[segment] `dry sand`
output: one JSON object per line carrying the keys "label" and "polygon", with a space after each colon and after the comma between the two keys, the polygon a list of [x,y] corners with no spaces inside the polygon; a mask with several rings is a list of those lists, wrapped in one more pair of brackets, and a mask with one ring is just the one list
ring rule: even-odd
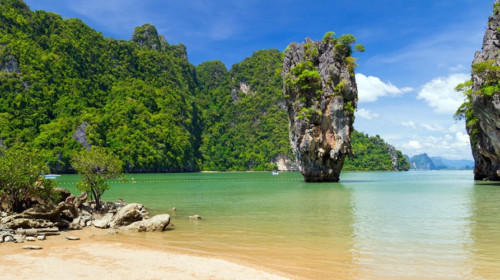
{"label": "dry sand", "polygon": [[[48,237],[45,241],[25,242],[21,244],[7,243],[0,243],[0,280],[13,279],[97,279],[101,280],[108,279],[288,279],[281,276],[224,260],[199,256],[180,254],[124,242],[115,241],[105,238],[94,238],[98,235],[105,235],[107,231],[91,229],[65,233],[61,236]],[[26,250],[21,248],[25,245],[33,245],[42,246],[43,250]],[[77,241],[70,241],[65,239],[65,235],[77,236],[82,239]],[[119,237],[112,240],[119,240]]]}

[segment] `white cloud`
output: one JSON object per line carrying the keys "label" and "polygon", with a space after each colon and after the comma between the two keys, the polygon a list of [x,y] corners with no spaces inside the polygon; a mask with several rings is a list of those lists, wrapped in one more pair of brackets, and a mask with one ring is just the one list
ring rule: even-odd
{"label": "white cloud", "polygon": [[367,109],[362,108],[357,110],[356,115],[362,118],[370,120],[374,118],[378,118],[380,115],[376,113],[372,112],[371,111]]}
{"label": "white cloud", "polygon": [[462,146],[469,147],[470,145],[470,139],[468,134],[466,133],[461,132],[457,132],[455,135],[457,141],[456,144],[458,146]]}
{"label": "white cloud", "polygon": [[410,140],[406,145],[405,143],[404,148],[412,150],[418,150],[422,149],[423,146],[421,145],[419,141],[415,140]]}
{"label": "white cloud", "polygon": [[416,136],[411,140],[401,145],[401,147],[406,154],[411,155],[415,155],[423,153],[426,153],[430,156],[439,156],[450,159],[472,159],[470,148],[469,136],[463,132],[458,132],[453,135],[447,134],[440,136]]}
{"label": "white cloud", "polygon": [[453,114],[463,102],[464,98],[462,93],[456,92],[454,89],[457,85],[469,79],[470,75],[462,73],[455,74],[452,74],[447,77],[438,77],[425,84],[418,94],[417,99],[424,99],[429,106],[433,108],[436,113],[449,114]]}
{"label": "white cloud", "polygon": [[413,121],[409,121],[407,122],[401,122],[401,125],[406,126],[404,127],[414,128],[416,127],[414,122]]}
{"label": "white cloud", "polygon": [[453,72],[457,72],[460,71],[465,70],[465,68],[462,64],[458,64],[458,65],[451,67],[449,67],[449,71]]}
{"label": "white cloud", "polygon": [[371,76],[366,76],[357,72],[356,79],[358,90],[359,102],[372,102],[376,101],[379,97],[388,96],[398,96],[404,93],[412,90],[412,88],[407,87],[403,88],[399,88],[395,86],[390,82],[386,83],[382,81],[377,77]]}
{"label": "white cloud", "polygon": [[455,122],[451,124],[448,120],[445,124],[441,124],[433,123],[433,124],[421,122],[416,122],[411,120],[409,121],[403,121],[399,122],[399,124],[405,127],[411,128],[414,129],[423,129],[427,131],[433,132],[450,133],[455,133],[459,132],[463,133],[465,130],[465,125],[461,122]]}
{"label": "white cloud", "polygon": [[449,127],[448,131],[452,133],[463,132],[465,131],[465,124],[462,122],[456,122],[449,126]]}
{"label": "white cloud", "polygon": [[429,131],[435,131],[435,132],[439,131],[443,132],[448,130],[447,129],[441,125],[435,124],[433,124],[421,123],[420,126],[425,129]]}

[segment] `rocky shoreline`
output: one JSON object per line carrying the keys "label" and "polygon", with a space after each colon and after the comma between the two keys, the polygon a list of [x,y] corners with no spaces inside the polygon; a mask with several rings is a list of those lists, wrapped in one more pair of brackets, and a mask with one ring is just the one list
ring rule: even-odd
{"label": "rocky shoreline", "polygon": [[[126,203],[121,199],[116,202],[103,202],[98,210],[94,203],[87,201],[87,194],[83,194],[77,197],[74,196],[64,189],[57,189],[62,201],[58,204],[38,204],[20,213],[16,213],[0,212],[0,243],[7,242],[23,243],[25,241],[45,240],[47,236],[59,235],[63,232],[66,232],[92,226],[102,229],[113,229],[107,234],[117,234],[117,230],[126,231],[147,232],[156,231],[158,232],[165,231],[170,223],[170,214],[162,214],[156,215],[150,218],[145,206],[137,203]],[[26,246],[26,249],[42,249],[38,246]],[[66,236],[67,239],[72,240],[77,239],[70,236]]]}

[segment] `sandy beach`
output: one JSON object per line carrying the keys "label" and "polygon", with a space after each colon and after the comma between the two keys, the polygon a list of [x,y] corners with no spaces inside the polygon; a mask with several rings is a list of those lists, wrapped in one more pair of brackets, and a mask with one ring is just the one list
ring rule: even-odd
{"label": "sandy beach", "polygon": [[[48,237],[46,241],[26,242],[20,244],[10,243],[0,243],[0,278],[4,280],[11,279],[121,279],[277,279],[289,279],[273,273],[219,259],[193,255],[182,254],[162,249],[157,249],[146,246],[117,241],[119,237],[111,239],[105,237],[107,230],[86,229],[79,231],[71,231],[59,236]],[[21,249],[26,245],[33,245],[42,246],[43,250],[31,250]],[[81,237],[79,241],[70,241],[65,239],[66,235]]]}

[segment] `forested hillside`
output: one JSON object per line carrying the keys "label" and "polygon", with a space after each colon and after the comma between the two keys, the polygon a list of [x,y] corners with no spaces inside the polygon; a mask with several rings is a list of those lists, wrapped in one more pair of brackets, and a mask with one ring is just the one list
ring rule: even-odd
{"label": "forested hillside", "polygon": [[[210,84],[224,71],[222,62],[206,62],[197,67],[198,76],[207,100],[213,100],[208,108],[204,108],[207,125],[203,135],[201,150],[204,160],[204,168],[211,170],[269,170],[274,168],[272,163],[279,155],[290,157],[291,151],[288,139],[288,123],[281,86],[282,82],[280,72],[282,65],[282,54],[277,50],[262,50],[255,52],[252,56],[233,66],[229,73],[225,74],[225,79],[216,86]],[[207,70],[213,72],[207,74]]]}
{"label": "forested hillside", "polygon": [[[86,139],[90,145],[106,147],[122,159],[128,172],[153,172],[215,170],[271,170],[278,157],[292,157],[288,137],[288,122],[285,110],[280,73],[282,65],[282,52],[275,50],[257,51],[250,57],[235,65],[228,71],[223,63],[218,61],[207,62],[195,67],[188,62],[185,45],[172,45],[149,24],[136,28],[129,41],[106,38],[77,19],[62,19],[59,15],[42,11],[33,12],[20,0],[0,0],[0,147],[17,148],[24,146],[38,150],[47,158],[52,172],[71,172],[69,162],[74,153],[85,148],[72,137],[78,127],[83,127]],[[354,149],[358,162],[377,157],[364,148],[362,153]],[[386,169],[386,158],[378,158],[379,166],[367,165],[361,169]],[[353,159],[353,170],[358,165]]]}
{"label": "forested hillside", "polygon": [[410,169],[410,165],[408,161],[401,152],[385,142],[379,135],[370,137],[366,134],[356,131],[351,134],[352,142],[353,158],[347,158],[344,164],[344,170],[392,170],[408,171]]}
{"label": "forested hillside", "polygon": [[156,34],[154,27],[146,26],[136,29],[133,40],[127,42],[106,38],[77,19],[64,20],[58,15],[42,11],[31,12],[21,0],[2,0],[0,7],[0,92],[0,137],[5,146],[13,148],[24,145],[39,149],[49,157],[51,169],[61,172],[67,171],[70,155],[83,147],[71,137],[77,127],[85,121],[89,124],[86,129],[89,144],[107,147],[126,162],[128,171],[168,171],[195,170],[199,163],[193,146],[197,144],[197,112],[194,107],[197,85],[193,67],[187,60],[184,46],[172,46]]}

